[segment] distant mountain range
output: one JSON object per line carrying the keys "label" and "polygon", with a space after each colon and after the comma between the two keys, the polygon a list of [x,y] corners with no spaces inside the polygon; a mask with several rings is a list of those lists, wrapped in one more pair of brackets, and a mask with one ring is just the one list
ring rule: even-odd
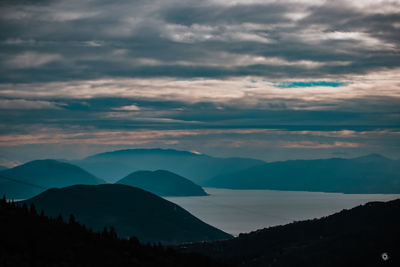
{"label": "distant mountain range", "polygon": [[8,169],[7,167],[3,166],[0,165],[0,171]]}
{"label": "distant mountain range", "polygon": [[400,199],[387,202],[372,202],[349,210],[345,210],[330,216],[318,219],[296,222],[282,226],[273,227],[241,235],[234,239],[209,243],[193,244],[181,246],[182,251],[199,253],[227,263],[250,267],[272,266],[276,267],[291,266],[324,266],[328,267],[341,266],[400,266]]}
{"label": "distant mountain range", "polygon": [[[0,194],[6,194],[8,198],[24,199],[34,196],[48,188],[57,187],[63,187],[76,184],[100,184],[106,182],[102,179],[98,178],[91,173],[110,181],[137,186],[163,196],[205,195],[205,192],[198,185],[210,187],[237,189],[261,189],[329,192],[358,193],[400,193],[400,161],[392,160],[377,154],[350,159],[337,158],[310,160],[293,160],[267,163],[259,160],[242,158],[216,158],[184,151],[156,149],[132,149],[104,153],[95,155],[82,160],[71,161],[81,167],[65,162],[53,160],[36,160],[13,168],[0,171]],[[166,172],[160,173],[160,168]],[[160,179],[161,176],[169,179]]]}
{"label": "distant mountain range", "polygon": [[153,171],[161,169],[170,171],[187,178],[201,186],[206,181],[217,175],[240,170],[262,164],[266,162],[260,160],[245,158],[218,158],[184,151],[180,151],[169,149],[129,149],[103,153],[94,155],[81,160],[71,161],[71,163],[75,164],[87,170],[97,176],[109,182],[115,182],[135,171],[144,170],[149,170]]}
{"label": "distant mountain range", "polygon": [[161,170],[156,171],[138,171],[133,173],[118,181],[117,184],[123,184],[132,186],[140,188],[153,193],[160,196],[203,196],[208,195],[200,186],[185,178],[169,171]]}
{"label": "distant mountain range", "polygon": [[350,159],[334,158],[329,159],[307,160],[292,160],[288,161],[267,163],[241,170],[219,175],[205,182],[204,185],[210,187],[237,189],[260,189],[283,190],[306,191],[336,192],[351,193],[400,193],[400,162],[386,158],[377,154],[372,154],[367,156]]}
{"label": "distant mountain range", "polygon": [[63,187],[78,184],[86,184],[93,185],[105,183],[105,181],[94,176],[81,168],[68,163],[56,161],[57,160],[35,160],[13,168],[0,171],[0,193],[1,195],[5,194],[8,198],[23,199],[29,198],[49,188],[56,187]]}
{"label": "distant mountain range", "polygon": [[46,215],[56,217],[60,214],[67,219],[72,213],[76,220],[97,231],[101,231],[106,226],[114,226],[119,237],[128,237],[135,236],[144,242],[161,242],[165,244],[173,244],[228,239],[232,236],[201,221],[182,208],[162,198],[141,189],[125,185],[115,184],[94,185],[79,185],[58,189],[50,189],[24,202],[29,205],[33,203],[38,210],[43,209]]}

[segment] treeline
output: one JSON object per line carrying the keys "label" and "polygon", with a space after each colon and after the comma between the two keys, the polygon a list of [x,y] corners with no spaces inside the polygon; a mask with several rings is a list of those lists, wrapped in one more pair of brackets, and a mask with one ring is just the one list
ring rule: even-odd
{"label": "treeline", "polygon": [[270,266],[279,267],[288,266],[329,267],[344,266],[348,267],[353,266],[400,266],[400,199],[387,202],[372,202],[319,219],[296,222],[281,226],[272,227],[252,232],[248,234],[242,234],[238,237],[230,240],[181,246],[181,251],[200,253],[209,257],[220,260],[226,263],[236,263],[247,267]]}
{"label": "treeline", "polygon": [[95,232],[76,221],[73,215],[68,218],[48,218],[43,211],[37,211],[33,204],[29,206],[8,202],[4,197],[0,202],[0,266],[6,267],[11,266],[117,266],[208,266],[225,266],[217,262],[196,254],[183,254],[174,249],[157,244],[141,244],[135,236],[128,239],[120,239],[113,228],[106,228],[101,232]]}

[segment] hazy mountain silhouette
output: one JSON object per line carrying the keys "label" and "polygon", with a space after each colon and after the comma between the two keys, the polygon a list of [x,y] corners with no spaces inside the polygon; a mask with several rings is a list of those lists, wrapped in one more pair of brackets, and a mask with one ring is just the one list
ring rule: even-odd
{"label": "hazy mountain silhouette", "polygon": [[153,193],[160,196],[203,196],[208,195],[200,186],[185,178],[169,171],[161,170],[156,171],[138,171],[131,174],[122,179],[117,182],[119,184],[123,184],[132,186],[140,188]]}
{"label": "hazy mountain silhouette", "polygon": [[22,165],[20,165],[10,169],[0,171],[0,194],[6,194],[8,198],[24,199],[29,198],[49,188],[56,187],[63,187],[76,184],[97,184],[104,183],[104,181],[94,176],[81,168],[68,163],[56,161],[57,160],[35,160]]}
{"label": "hazy mountain silhouette", "polygon": [[135,171],[142,170],[157,170],[161,169],[170,171],[180,175],[200,185],[205,181],[217,175],[247,168],[265,163],[259,160],[244,158],[218,158],[200,154],[184,151],[180,151],[168,149],[129,149],[97,154],[81,160],[71,162],[87,170],[95,175],[104,179],[109,182],[114,182],[126,176]]}
{"label": "hazy mountain silhouette", "polygon": [[7,167],[3,166],[0,165],[0,171],[8,169]]}
{"label": "hazy mountain silhouette", "polygon": [[203,222],[195,217],[185,210],[175,204],[144,190],[126,185],[114,184],[106,184],[97,186],[85,185],[80,185],[72,186],[60,189],[50,189],[33,198],[26,201],[29,204],[34,203],[38,209],[43,209],[46,215],[57,216],[61,213],[63,217],[73,214],[78,221],[95,230],[101,230],[106,226],[113,226],[120,237],[126,237],[137,236],[141,241],[148,242],[161,242],[167,244],[174,244],[186,242],[194,242],[215,240],[232,238],[231,236]]}
{"label": "hazy mountain silhouette", "polygon": [[65,223],[61,218],[51,219],[43,215],[38,215],[35,207],[20,206],[0,200],[0,235],[1,239],[0,246],[0,265],[5,267],[24,266],[54,267],[61,266],[104,266],[123,267],[127,266],[148,267],[182,267],[190,266],[201,267],[205,266],[216,267],[225,265],[200,255],[180,253],[173,249],[157,245],[152,246],[140,244],[136,238],[122,239],[117,238],[113,229],[107,229],[98,234],[87,229],[81,225],[71,216],[65,218]]}
{"label": "hazy mountain silhouette", "polygon": [[272,162],[231,173],[214,177],[204,184],[207,186],[223,188],[244,189],[261,189],[284,190],[309,191],[335,192],[354,193],[400,193],[400,166],[397,161],[392,160],[376,154],[372,154],[367,156],[350,159],[333,158],[329,159],[309,160],[293,160],[281,162]]}
{"label": "hazy mountain silhouette", "polygon": [[[189,245],[185,245],[181,250],[189,252],[197,252],[216,259],[229,263],[239,264],[243,266],[340,266],[400,266],[400,248],[399,244],[400,236],[400,199],[387,202],[373,202],[349,210],[345,210],[325,218],[297,222],[282,226],[273,227],[241,235],[231,240]],[[385,261],[381,256],[386,252],[389,258]]]}

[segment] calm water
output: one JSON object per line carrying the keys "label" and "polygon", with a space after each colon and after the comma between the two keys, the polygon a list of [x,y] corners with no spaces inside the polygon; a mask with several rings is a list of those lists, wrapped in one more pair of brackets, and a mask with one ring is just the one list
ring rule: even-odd
{"label": "calm water", "polygon": [[248,232],[270,226],[285,224],[297,220],[316,218],[332,214],[343,209],[348,209],[370,201],[385,201],[400,198],[400,194],[353,194],[306,192],[283,191],[263,190],[233,190],[225,189],[205,188],[206,192],[211,196],[197,197],[167,197],[166,199],[179,205],[200,219],[224,231],[234,235],[244,232]]}

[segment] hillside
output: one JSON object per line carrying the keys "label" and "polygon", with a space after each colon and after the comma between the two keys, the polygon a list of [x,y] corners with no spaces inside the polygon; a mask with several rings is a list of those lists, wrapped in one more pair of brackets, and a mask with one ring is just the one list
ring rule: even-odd
{"label": "hillside", "polygon": [[120,237],[128,237],[135,236],[144,242],[161,242],[167,244],[175,244],[187,242],[195,242],[225,239],[231,238],[231,236],[201,221],[182,208],[162,198],[141,189],[125,185],[113,184],[106,184],[97,186],[85,185],[79,185],[58,189],[50,189],[33,198],[24,202],[28,204],[34,203],[38,209],[43,209],[46,215],[57,217],[60,213],[64,217],[73,214],[78,221],[97,231],[102,229],[106,226],[113,226]]}
{"label": "hillside", "polygon": [[96,233],[87,229],[71,218],[66,218],[67,223],[59,219],[50,219],[45,216],[37,214],[35,210],[11,204],[0,200],[0,220],[1,224],[0,231],[1,240],[0,245],[0,258],[1,266],[39,266],[43,267],[70,266],[136,266],[141,267],[176,266],[180,267],[187,266],[224,266],[223,264],[210,260],[202,256],[191,254],[182,254],[170,248],[163,247],[159,245],[154,246],[144,245],[138,242],[137,238],[123,239],[118,239],[112,229]]}
{"label": "hillside", "polygon": [[43,191],[48,188],[57,187],[63,187],[78,184],[87,184],[92,185],[104,183],[104,181],[94,176],[81,168],[68,163],[56,161],[57,160],[35,160],[22,165],[20,165],[10,169],[0,171],[0,195],[6,194],[7,198],[24,199],[29,198]]}
{"label": "hillside", "polygon": [[8,169],[7,167],[3,166],[0,165],[0,171]]}
{"label": "hillside", "polygon": [[262,189],[283,190],[306,191],[338,192],[349,193],[400,193],[400,166],[397,161],[392,160],[376,154],[366,156],[352,159],[345,159],[337,158],[313,160],[293,160],[289,161],[268,163],[243,170],[227,174],[214,177],[205,183],[206,186],[213,187],[237,189]]}
{"label": "hillside", "polygon": [[158,170],[156,171],[137,171],[118,181],[117,184],[123,184],[132,186],[140,188],[153,193],[160,196],[203,196],[208,195],[202,188],[191,181],[183,177],[168,171],[162,170]]}
{"label": "hillside", "polygon": [[[273,227],[241,235],[231,240],[209,243],[186,245],[181,247],[181,251],[192,252],[197,252],[228,263],[238,263],[242,266],[272,266],[276,267],[287,266],[370,266],[400,266],[400,199],[387,202],[372,202],[349,210],[345,210],[324,218],[297,222],[282,226]],[[382,257],[383,252],[387,254],[389,259],[385,261]]]}
{"label": "hillside", "polygon": [[72,161],[72,163],[77,165],[87,170],[95,175],[104,179],[109,182],[115,182],[135,171],[144,170],[149,170],[153,171],[161,169],[170,171],[182,176],[202,186],[203,182],[217,175],[225,173],[239,170],[266,163],[259,160],[244,158],[218,158],[200,154],[185,151],[181,151],[169,149],[129,149],[127,150],[121,150],[97,154],[81,160]]}

